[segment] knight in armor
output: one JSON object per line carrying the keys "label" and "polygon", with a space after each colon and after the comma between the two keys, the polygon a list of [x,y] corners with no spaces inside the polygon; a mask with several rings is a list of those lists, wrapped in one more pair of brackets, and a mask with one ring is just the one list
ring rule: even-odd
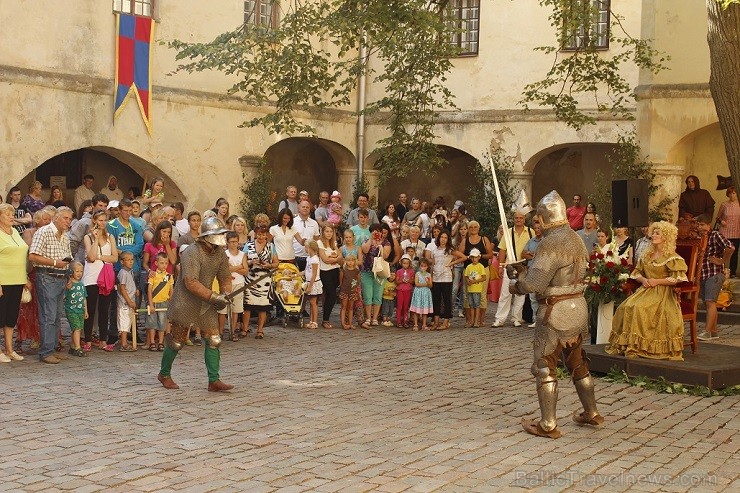
{"label": "knight in armor", "polygon": [[[171,369],[178,352],[185,343],[191,328],[199,329],[205,341],[204,357],[209,381],[208,391],[216,392],[232,390],[233,386],[220,382],[219,375],[221,339],[218,328],[218,311],[228,306],[228,300],[225,294],[231,292],[231,276],[228,260],[224,250],[226,229],[220,219],[212,217],[203,221],[199,235],[194,243],[184,250],[181,256],[181,269],[168,308],[168,317],[170,324],[170,333],[165,336],[165,348],[162,357],[158,379],[166,389],[179,389],[171,377]],[[211,290],[214,279],[218,280],[220,294]]]}
{"label": "knight in armor", "polygon": [[556,375],[556,366],[561,354],[568,369],[584,410],[573,414],[573,421],[579,425],[599,426],[605,421],[597,409],[594,391],[594,382],[589,372],[588,361],[582,346],[582,335],[588,328],[588,311],[584,293],[584,278],[588,262],[588,253],[581,238],[570,228],[567,218],[565,203],[556,191],[552,191],[540,200],[535,212],[543,230],[543,238],[537,250],[537,254],[526,267],[521,264],[507,265],[510,280],[509,289],[512,294],[536,293],[539,305],[534,340],[534,360],[531,371],[535,377],[541,416],[540,420],[522,420],[524,431],[537,436],[552,438],[560,438],[561,434],[557,427],[556,409],[558,382]]}

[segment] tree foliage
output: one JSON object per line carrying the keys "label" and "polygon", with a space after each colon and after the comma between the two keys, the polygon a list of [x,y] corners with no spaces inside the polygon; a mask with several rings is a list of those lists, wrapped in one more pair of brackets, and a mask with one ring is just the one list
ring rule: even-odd
{"label": "tree foliage", "polygon": [[481,234],[491,237],[495,236],[501,221],[489,159],[495,167],[503,204],[506,209],[507,216],[512,216],[509,210],[521,188],[512,181],[515,165],[515,161],[511,156],[507,156],[501,148],[495,148],[490,153],[485,153],[482,161],[477,161],[473,169],[473,174],[475,178],[476,186],[470,189],[469,210],[470,215],[481,224]]}
{"label": "tree foliage", "polygon": [[[261,126],[276,134],[314,134],[314,127],[308,122],[310,113],[327,108],[351,109],[359,75],[365,71],[369,80],[383,88],[383,96],[368,103],[362,113],[369,115],[381,112],[387,116],[388,137],[382,139],[378,150],[383,176],[404,176],[415,170],[434,171],[443,163],[433,142],[433,126],[439,109],[454,107],[452,94],[444,84],[451,67],[450,58],[459,50],[448,41],[455,28],[450,21],[447,6],[449,0],[284,0],[279,3],[281,10],[279,27],[273,29],[246,23],[205,43],[190,43],[177,40],[167,43],[177,51],[177,60],[184,61],[175,70],[187,72],[215,70],[237,78],[227,94],[250,103],[269,107],[271,111],[243,122],[243,126]],[[361,46],[367,49],[361,59]]]}
{"label": "tree foliage", "polygon": [[250,180],[245,180],[241,188],[242,195],[239,206],[242,213],[250,225],[255,217],[258,213],[266,213],[272,220],[276,214],[276,192],[271,190],[272,184],[272,173],[264,159],[258,163],[255,176]]}
{"label": "tree foliage", "polygon": [[[553,62],[544,79],[525,85],[520,102],[527,110],[533,105],[552,109],[559,120],[576,129],[596,122],[595,112],[583,108],[583,101],[590,99],[597,113],[608,113],[620,118],[633,119],[631,103],[633,99],[632,88],[622,75],[622,68],[629,63],[634,63],[639,67],[655,73],[665,68],[664,63],[668,58],[651,47],[650,41],[633,37],[624,29],[622,16],[610,9],[610,20],[609,39],[610,47],[616,45],[618,49],[606,52],[598,47],[598,38],[593,32],[593,25],[598,13],[598,5],[607,5],[607,0],[555,0],[539,0],[540,5],[551,10],[549,21],[557,33],[556,46],[543,46],[535,49],[553,55]],[[580,30],[581,34],[574,50],[562,51]]]}
{"label": "tree foliage", "polygon": [[637,141],[636,133],[633,131],[619,136],[616,147],[608,153],[606,157],[612,168],[612,176],[606,176],[598,169],[595,174],[594,189],[598,192],[588,199],[596,206],[601,223],[605,227],[612,224],[611,212],[612,208],[611,181],[625,179],[643,179],[648,181],[648,192],[650,205],[648,213],[650,222],[662,220],[673,221],[673,215],[671,207],[676,198],[665,196],[656,202],[656,197],[664,185],[656,180],[656,174],[652,171],[653,166],[644,155]]}

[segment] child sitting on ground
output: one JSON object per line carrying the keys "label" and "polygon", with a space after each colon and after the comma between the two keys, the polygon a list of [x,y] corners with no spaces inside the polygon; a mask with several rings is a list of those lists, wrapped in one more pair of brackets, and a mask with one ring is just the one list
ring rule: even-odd
{"label": "child sitting on ground", "polygon": [[69,350],[69,354],[75,356],[84,357],[85,353],[81,347],[80,336],[81,331],[84,327],[84,320],[88,318],[88,314],[86,298],[86,290],[84,285],[81,281],[84,269],[82,264],[77,261],[71,261],[70,266],[72,274],[66,286],[64,297],[64,303],[65,313],[71,329],[72,342]]}

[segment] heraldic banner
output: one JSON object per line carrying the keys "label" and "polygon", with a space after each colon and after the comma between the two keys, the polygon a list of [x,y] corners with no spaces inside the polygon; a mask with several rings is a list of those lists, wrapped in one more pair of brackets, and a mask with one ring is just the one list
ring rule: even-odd
{"label": "heraldic banner", "polygon": [[143,119],[150,135],[152,131],[151,122],[151,51],[154,23],[151,18],[124,14],[116,14],[116,59],[114,105],[114,119],[122,112],[131,94],[135,94]]}

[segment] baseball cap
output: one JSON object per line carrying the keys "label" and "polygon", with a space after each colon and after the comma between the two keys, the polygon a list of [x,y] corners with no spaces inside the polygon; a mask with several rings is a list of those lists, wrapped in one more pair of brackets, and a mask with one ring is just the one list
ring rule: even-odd
{"label": "baseball cap", "polygon": [[476,248],[473,248],[470,252],[469,256],[472,257],[480,257],[481,255],[480,251]]}

